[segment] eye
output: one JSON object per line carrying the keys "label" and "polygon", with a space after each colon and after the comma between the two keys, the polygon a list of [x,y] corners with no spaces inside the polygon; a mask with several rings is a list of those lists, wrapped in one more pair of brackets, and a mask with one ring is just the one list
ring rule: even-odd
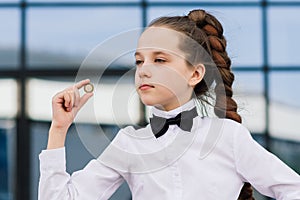
{"label": "eye", "polygon": [[167,61],[164,59],[160,58],[156,58],[155,61],[157,63],[165,63]]}
{"label": "eye", "polygon": [[142,60],[136,60],[135,63],[136,66],[139,66],[144,63],[143,62]]}

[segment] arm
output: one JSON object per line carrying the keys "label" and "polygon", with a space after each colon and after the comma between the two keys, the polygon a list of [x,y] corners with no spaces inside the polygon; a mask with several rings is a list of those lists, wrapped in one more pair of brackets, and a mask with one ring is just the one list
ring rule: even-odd
{"label": "arm", "polygon": [[93,93],[86,93],[81,98],[78,90],[91,81],[87,79],[82,81],[81,81],[70,87],[58,93],[53,97],[52,102],[52,121],[51,126],[49,132],[47,149],[54,149],[64,147],[65,141],[66,136],[68,129],[72,123],[76,115],[83,105],[87,102],[89,98],[93,96]]}
{"label": "arm", "polygon": [[87,200],[85,199],[94,200],[107,200],[123,182],[123,179],[117,171],[103,165],[97,160],[90,161],[84,169],[73,173],[71,177],[66,171],[65,154],[65,148],[57,148],[59,149],[45,150],[39,156],[41,165],[40,166],[40,171],[41,173],[39,185],[39,194],[38,199],[41,200]]}
{"label": "arm", "polygon": [[249,182],[261,193],[268,196],[275,198],[279,200],[285,200],[300,199],[300,176],[285,164],[278,158],[274,155],[267,151],[261,146],[253,140],[248,130],[241,125],[238,130],[235,134],[235,140],[234,149],[237,171],[242,176],[244,180]]}
{"label": "arm", "polygon": [[93,94],[89,93],[80,96],[79,89],[90,82],[89,80],[83,80],[68,88],[56,94],[52,100],[52,121],[49,133],[47,149],[40,154],[40,167],[39,200],[54,200],[61,199],[65,200],[72,199],[108,199],[111,194],[119,187],[123,180],[119,173],[103,165],[96,160],[92,160],[83,170],[76,172],[71,176],[66,172],[65,147],[64,149],[66,135],[69,127],[73,121],[77,113]]}

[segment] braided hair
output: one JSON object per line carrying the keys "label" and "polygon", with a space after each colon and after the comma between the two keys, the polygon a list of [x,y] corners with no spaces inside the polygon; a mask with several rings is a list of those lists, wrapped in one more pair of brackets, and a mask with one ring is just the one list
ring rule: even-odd
{"label": "braided hair", "polygon": [[[183,16],[163,17],[156,19],[149,24],[149,27],[166,27],[182,33],[186,35],[201,45],[209,55],[218,70],[214,70],[209,64],[205,64],[205,74],[203,80],[198,83],[194,88],[194,92],[197,98],[206,102],[204,98],[209,96],[209,88],[215,83],[214,91],[215,95],[214,113],[221,118],[228,118],[240,123],[242,121],[240,116],[237,112],[237,104],[232,97],[233,95],[232,86],[234,79],[234,75],[231,69],[231,61],[226,51],[226,40],[223,34],[223,28],[220,22],[212,15],[203,10],[191,10],[187,16]],[[195,56],[197,57],[194,47],[185,41],[179,43],[179,48],[185,52],[188,61],[195,60]],[[252,187],[249,183],[245,183],[238,198],[240,200],[254,200]]]}

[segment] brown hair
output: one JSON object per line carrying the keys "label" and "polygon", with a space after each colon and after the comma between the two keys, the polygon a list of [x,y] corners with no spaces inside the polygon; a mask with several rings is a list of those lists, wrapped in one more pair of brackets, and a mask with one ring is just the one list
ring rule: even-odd
{"label": "brown hair", "polygon": [[[209,89],[214,82],[215,84],[215,100],[214,111],[217,116],[221,118],[228,118],[241,123],[241,118],[237,111],[237,104],[233,98],[232,86],[234,79],[234,75],[231,69],[231,61],[226,51],[226,40],[223,34],[223,28],[220,22],[212,15],[203,10],[191,10],[187,16],[162,17],[150,22],[149,27],[166,27],[182,33],[188,36],[202,46],[212,59],[217,68],[217,72],[212,69],[209,65],[205,64],[206,73],[202,81],[195,86],[194,91],[195,95],[201,100],[205,100],[204,96],[209,96]],[[254,199],[252,193],[253,193],[251,185],[249,183],[245,183],[242,189],[238,199],[242,200],[250,200]],[[180,45],[181,50],[187,53],[187,60],[194,60],[195,55],[194,48],[183,41]],[[219,76],[215,76],[218,72]]]}

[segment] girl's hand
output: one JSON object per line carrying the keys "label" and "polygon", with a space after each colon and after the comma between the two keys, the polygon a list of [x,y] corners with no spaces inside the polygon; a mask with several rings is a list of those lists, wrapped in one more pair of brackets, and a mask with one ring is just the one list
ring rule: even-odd
{"label": "girl's hand", "polygon": [[93,94],[94,93],[86,93],[82,96],[80,96],[79,91],[82,87],[91,82],[87,79],[81,81],[70,87],[58,93],[53,97],[52,102],[52,126],[54,126],[57,128],[68,129],[70,125],[71,125],[75,118],[77,113]]}
{"label": "girl's hand", "polygon": [[80,89],[91,81],[88,79],[81,81],[70,87],[56,94],[52,99],[52,123],[49,132],[48,145],[48,149],[58,148],[64,146],[65,139],[68,129],[74,120],[78,112],[82,107],[89,99],[89,98],[93,96],[93,93],[86,93],[80,97],[79,89]]}

